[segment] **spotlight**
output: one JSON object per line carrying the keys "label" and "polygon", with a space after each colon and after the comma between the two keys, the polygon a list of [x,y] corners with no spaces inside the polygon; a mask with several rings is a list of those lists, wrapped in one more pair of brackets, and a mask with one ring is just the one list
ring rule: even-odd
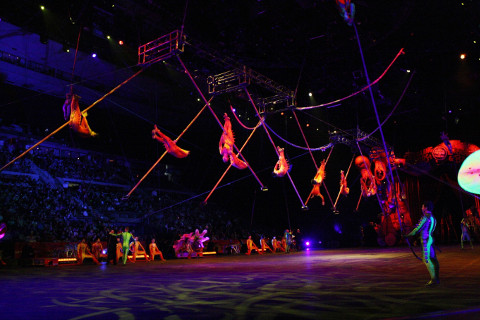
{"label": "spotlight", "polygon": [[313,96],[312,92],[310,92],[308,93],[309,97],[312,97]]}
{"label": "spotlight", "polygon": [[44,5],[40,5],[40,8],[43,12],[45,10],[45,6]]}
{"label": "spotlight", "polygon": [[96,53],[92,53],[91,57],[92,55],[92,58],[96,58],[97,56],[97,54]]}
{"label": "spotlight", "polygon": [[107,39],[111,39],[110,35],[107,35],[106,37]]}
{"label": "spotlight", "polygon": [[311,241],[306,241],[305,244],[306,247],[309,247],[311,243],[309,242]]}
{"label": "spotlight", "polygon": [[466,58],[466,54],[461,54],[460,57],[461,60],[464,60]]}
{"label": "spotlight", "polygon": [[124,46],[124,41],[120,40],[119,39],[118,44],[122,46],[123,44]]}

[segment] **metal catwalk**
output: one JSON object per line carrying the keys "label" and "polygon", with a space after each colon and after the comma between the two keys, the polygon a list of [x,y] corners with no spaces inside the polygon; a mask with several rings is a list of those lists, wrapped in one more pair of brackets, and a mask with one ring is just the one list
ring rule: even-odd
{"label": "metal catwalk", "polygon": [[480,279],[480,248],[461,250],[460,246],[442,247],[438,253],[441,283],[438,287],[424,287],[429,277],[425,266],[415,258],[407,247],[385,248],[366,248],[306,251],[287,254],[282,253],[257,255],[207,256],[203,258],[169,260],[165,262],[140,262],[123,265],[93,265],[48,267],[0,268],[0,295],[2,319],[248,319],[480,319],[480,297],[478,290]]}

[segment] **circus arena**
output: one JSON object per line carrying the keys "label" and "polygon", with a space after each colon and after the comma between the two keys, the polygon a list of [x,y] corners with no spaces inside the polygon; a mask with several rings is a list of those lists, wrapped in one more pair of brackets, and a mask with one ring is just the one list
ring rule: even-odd
{"label": "circus arena", "polygon": [[377,2],[355,0],[221,1],[185,0],[17,1],[5,0],[0,3],[0,312],[1,319],[170,319],[363,319],[480,319],[480,217],[479,42],[480,2],[442,0],[426,2],[412,0]]}

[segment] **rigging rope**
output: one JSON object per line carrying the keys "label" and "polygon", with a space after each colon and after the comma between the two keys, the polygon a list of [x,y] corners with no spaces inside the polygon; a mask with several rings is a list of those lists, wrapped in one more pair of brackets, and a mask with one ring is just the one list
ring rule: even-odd
{"label": "rigging rope", "polygon": [[241,122],[239,118],[236,114],[234,109],[232,105],[230,105],[231,111],[233,114],[238,123],[245,129],[250,130],[254,130],[259,127],[264,120],[264,117],[262,117],[259,123],[254,127],[249,127],[245,125]]}
{"label": "rigging rope", "polygon": [[333,146],[333,145],[334,144],[330,143],[321,147],[315,148],[308,148],[294,144],[283,138],[278,134],[265,122],[263,122],[263,126],[264,124],[269,130],[271,132],[278,138],[284,142],[285,143],[293,147],[304,150],[309,151],[309,150],[316,151],[325,151]]}
{"label": "rigging rope", "polygon": [[[317,108],[322,107],[329,106],[333,104],[338,103],[359,94],[368,89],[371,89],[371,87],[381,80],[391,67],[393,64],[401,54],[404,54],[403,47],[397,54],[393,60],[388,66],[384,72],[374,81],[358,91],[351,94],[347,96],[333,101],[318,105],[314,106],[309,106],[305,107],[293,108],[296,110],[305,110]],[[277,112],[280,111],[284,111],[282,110],[277,110]],[[358,37],[357,35],[357,39],[358,41]],[[356,26],[355,29],[356,31]]]}
{"label": "rigging rope", "polygon": [[378,130],[379,130],[380,126],[383,126],[389,119],[392,116],[396,109],[399,105],[403,98],[410,84],[414,74],[416,73],[414,72],[413,72],[410,77],[399,99],[392,110],[389,114],[380,125],[379,127],[378,127],[370,133],[363,137],[359,139],[358,140],[358,141],[362,141],[366,139],[367,139]]}

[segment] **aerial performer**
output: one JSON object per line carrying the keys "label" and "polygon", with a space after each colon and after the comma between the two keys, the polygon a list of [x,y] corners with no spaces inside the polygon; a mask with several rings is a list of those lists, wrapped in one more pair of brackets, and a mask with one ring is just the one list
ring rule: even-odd
{"label": "aerial performer", "polygon": [[349,188],[347,185],[347,181],[343,170],[341,170],[340,173],[340,193],[345,196],[347,196],[349,193]]}
{"label": "aerial performer", "polygon": [[235,141],[234,137],[231,123],[230,119],[226,113],[224,115],[224,122],[223,131],[219,143],[219,152],[221,155],[224,163],[230,161],[231,165],[241,170],[247,168],[247,164],[245,162],[238,158],[234,151],[234,143]]}
{"label": "aerial performer", "polygon": [[320,191],[320,187],[322,184],[324,180],[326,174],[325,173],[326,160],[324,159],[323,159],[320,166],[319,167],[315,176],[312,180],[313,187],[305,203],[306,206],[309,200],[309,199],[317,196],[321,198],[322,202],[322,205],[325,205],[325,201],[323,196]]}
{"label": "aerial performer", "polygon": [[291,168],[284,154],[284,148],[277,146],[277,150],[279,157],[279,159],[276,164],[273,171],[274,175],[278,177],[282,177],[286,175],[290,170]]}
{"label": "aerial performer", "polygon": [[439,284],[439,263],[436,256],[433,244],[434,244],[434,240],[432,236],[434,230],[436,225],[436,220],[432,213],[434,207],[432,201],[427,201],[422,204],[422,211],[423,215],[417,225],[406,237],[412,237],[419,233],[423,249],[422,259],[427,268],[430,275],[431,279],[425,286],[431,286]]}
{"label": "aerial performer", "polygon": [[350,1],[352,0],[336,0],[336,2],[339,12],[342,17],[347,23],[350,27],[353,23],[355,12],[355,5]]}
{"label": "aerial performer", "polygon": [[355,164],[360,171],[361,176],[360,180],[362,193],[362,196],[369,197],[376,194],[376,186],[374,177],[370,169],[371,164],[369,159],[365,156],[358,156],[355,160]]}
{"label": "aerial performer", "polygon": [[177,158],[184,158],[188,155],[190,151],[185,150],[177,146],[175,141],[172,140],[158,129],[156,125],[154,125],[154,129],[152,131],[152,138],[164,144],[165,147],[167,152]]}
{"label": "aerial performer", "polygon": [[66,93],[66,99],[63,106],[64,118],[70,121],[69,125],[70,125],[71,129],[78,133],[82,136],[87,137],[92,137],[98,134],[91,130],[89,126],[86,118],[88,114],[84,114],[80,111],[79,102],[79,96],[71,93]]}

